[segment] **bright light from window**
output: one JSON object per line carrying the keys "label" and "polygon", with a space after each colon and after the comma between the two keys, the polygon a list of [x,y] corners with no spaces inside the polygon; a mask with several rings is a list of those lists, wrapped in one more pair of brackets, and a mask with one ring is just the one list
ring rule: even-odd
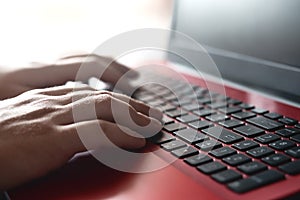
{"label": "bright light from window", "polygon": [[145,27],[160,27],[165,28],[169,28],[172,4],[172,0],[111,0],[107,1],[91,0],[47,0],[39,1],[35,0],[19,1],[2,1],[0,4],[0,52],[1,56],[0,60],[0,64],[5,63],[11,64],[39,60],[50,60],[62,55],[73,52],[84,51],[90,52],[98,46],[103,41],[117,34],[133,29]]}

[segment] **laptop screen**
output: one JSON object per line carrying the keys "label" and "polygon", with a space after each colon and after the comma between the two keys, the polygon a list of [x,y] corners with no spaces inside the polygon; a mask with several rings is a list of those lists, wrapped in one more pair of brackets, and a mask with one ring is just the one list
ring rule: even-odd
{"label": "laptop screen", "polygon": [[[241,1],[233,0],[187,0],[181,1],[179,0],[175,2],[173,21],[173,29],[188,35],[202,45],[212,57],[221,73],[223,78],[250,86],[265,92],[271,93],[296,102],[300,102],[300,16],[298,9],[300,6],[300,1],[296,0],[245,0]],[[171,36],[170,45],[170,49],[184,49],[187,51],[194,51],[183,44],[177,41],[175,36]],[[176,59],[170,58],[171,60],[176,61]]]}

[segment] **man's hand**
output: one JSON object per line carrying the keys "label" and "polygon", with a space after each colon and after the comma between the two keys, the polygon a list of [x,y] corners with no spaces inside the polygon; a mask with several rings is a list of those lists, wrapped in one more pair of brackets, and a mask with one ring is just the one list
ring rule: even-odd
{"label": "man's hand", "polygon": [[[84,81],[93,76],[115,85],[121,79],[122,83],[118,85],[124,90],[130,88],[129,80],[139,75],[136,72],[107,58],[96,55],[80,55],[63,58],[53,65],[45,65],[39,68],[28,68],[0,75],[0,99],[2,99],[0,106],[0,190],[4,190],[18,185],[31,179],[39,177],[63,165],[76,153],[86,150],[80,139],[77,130],[85,130],[86,137],[95,136],[93,131],[88,130],[100,124],[103,134],[114,144],[121,147],[130,149],[144,147],[145,139],[140,135],[142,126],[151,125],[147,131],[143,131],[144,137],[150,136],[162,128],[159,121],[162,116],[161,112],[155,109],[151,110],[152,117],[149,116],[150,107],[142,103],[124,95],[103,91],[97,91],[87,86],[82,85],[76,89],[63,85],[68,81]],[[111,145],[105,141],[99,140],[93,141],[93,147],[97,149]],[[74,121],[74,110],[78,115]],[[95,111],[90,113],[92,107]]]}
{"label": "man's hand", "polygon": [[[129,83],[130,78],[138,77],[138,73],[133,70],[131,70],[125,66],[118,63],[109,58],[96,55],[77,55],[63,58],[57,61],[55,64],[43,65],[37,68],[28,68],[10,72],[0,76],[0,100],[3,99],[14,97],[26,91],[38,88],[42,88],[61,85],[65,84],[68,81],[80,80],[81,81],[86,81],[93,76],[99,78],[104,81],[115,85],[118,81],[123,80],[122,84],[117,84],[122,87],[118,89],[125,90],[131,87]],[[77,75],[80,68],[80,76]]]}
{"label": "man's hand", "polygon": [[[145,143],[145,139],[140,137],[138,127],[148,125],[150,122],[152,125],[149,129],[149,134],[153,131],[157,131],[162,127],[159,121],[162,116],[161,112],[155,109],[150,110],[154,117],[149,117],[149,111],[150,107],[140,102],[123,95],[104,91],[96,91],[89,87],[83,86],[75,89],[65,86],[60,86],[43,89],[37,89],[26,92],[16,97],[1,101],[0,110],[0,158],[1,162],[0,169],[0,191],[13,187],[31,179],[39,177],[48,173],[48,172],[61,166],[65,163],[76,153],[86,150],[77,133],[77,129],[86,130],[86,137],[93,133],[88,131],[91,126],[100,125],[106,137],[115,144],[120,147],[130,149],[143,147]],[[67,78],[71,78],[73,71],[67,73],[66,77],[58,77],[54,75],[64,68],[55,66],[56,73],[50,72],[51,70],[47,68],[43,69],[49,70],[49,73],[53,73],[54,83],[63,83]],[[41,78],[34,81],[32,86],[45,86],[49,83]],[[82,115],[78,120],[74,120],[72,111],[75,108],[82,111]],[[95,148],[106,147],[110,145],[105,142],[106,141],[94,141]],[[112,109],[118,110],[122,116],[121,120],[115,120]],[[24,86],[20,84],[11,95],[15,95],[21,92]],[[96,118],[94,113],[84,112],[89,110],[90,106],[94,106],[96,113]],[[132,121],[139,125],[139,126],[133,126]],[[126,110],[131,116],[125,116]],[[36,72],[39,77],[42,73]],[[22,77],[24,82],[26,78]]]}

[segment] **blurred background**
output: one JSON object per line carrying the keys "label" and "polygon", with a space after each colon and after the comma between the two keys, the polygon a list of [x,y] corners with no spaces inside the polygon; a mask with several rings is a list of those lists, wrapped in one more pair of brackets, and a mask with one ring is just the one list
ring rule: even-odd
{"label": "blurred background", "polygon": [[38,61],[51,62],[51,60],[74,53],[91,52],[104,41],[123,32],[139,28],[169,28],[171,22],[172,0],[111,0],[107,1],[101,0],[45,0],[41,1],[35,0],[29,0],[25,1],[18,0],[0,1],[0,66],[8,68],[12,68],[25,67],[27,62]]}

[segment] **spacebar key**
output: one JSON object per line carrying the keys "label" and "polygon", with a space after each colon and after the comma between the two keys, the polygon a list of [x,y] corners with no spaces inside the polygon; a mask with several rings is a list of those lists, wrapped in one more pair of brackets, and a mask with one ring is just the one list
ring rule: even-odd
{"label": "spacebar key", "polygon": [[234,192],[241,193],[247,192],[249,191],[265,185],[273,183],[277,181],[282,180],[285,178],[284,174],[278,171],[274,170],[269,170],[257,174],[248,178],[236,181],[229,184],[228,185],[229,189],[233,190]]}

